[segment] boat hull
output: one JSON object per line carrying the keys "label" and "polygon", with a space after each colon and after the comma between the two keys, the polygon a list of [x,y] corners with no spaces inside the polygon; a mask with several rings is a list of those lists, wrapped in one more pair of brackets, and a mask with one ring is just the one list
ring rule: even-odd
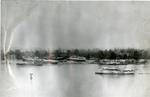
{"label": "boat hull", "polygon": [[106,75],[133,75],[136,74],[131,72],[129,73],[109,73],[99,72],[95,72],[95,74]]}

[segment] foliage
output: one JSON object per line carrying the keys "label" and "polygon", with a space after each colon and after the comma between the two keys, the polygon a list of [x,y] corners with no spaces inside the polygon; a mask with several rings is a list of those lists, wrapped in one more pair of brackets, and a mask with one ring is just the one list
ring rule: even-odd
{"label": "foliage", "polygon": [[[42,59],[49,58],[50,56],[54,56],[52,57],[58,59],[58,58],[65,59],[69,58],[71,56],[78,56],[85,57],[87,59],[93,59],[91,58],[98,59],[137,59],[135,60],[142,59],[146,59],[150,58],[150,52],[146,50],[136,49],[130,48],[128,49],[112,49],[108,50],[92,49],[57,49],[50,52],[51,51],[45,50],[40,50],[26,51],[22,51],[18,49],[14,50],[10,50],[7,54],[8,58],[10,56],[15,56],[15,58],[19,60],[24,58],[25,57],[37,57]],[[5,54],[4,56],[2,49],[1,51],[1,58],[3,61]]]}

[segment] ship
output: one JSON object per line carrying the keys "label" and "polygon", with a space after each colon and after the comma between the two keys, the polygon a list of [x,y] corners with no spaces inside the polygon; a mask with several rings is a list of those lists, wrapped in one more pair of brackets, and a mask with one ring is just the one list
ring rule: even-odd
{"label": "ship", "polygon": [[134,75],[135,74],[135,70],[133,69],[126,69],[112,68],[103,68],[98,71],[94,73],[96,74],[100,74],[107,75]]}

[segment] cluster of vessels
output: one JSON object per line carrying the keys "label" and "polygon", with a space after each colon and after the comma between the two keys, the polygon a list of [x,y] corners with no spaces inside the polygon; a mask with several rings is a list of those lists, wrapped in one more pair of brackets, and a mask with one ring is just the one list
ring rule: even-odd
{"label": "cluster of vessels", "polygon": [[[138,61],[130,59],[126,60],[110,60],[106,59],[104,60],[100,60],[98,63],[98,64],[100,67],[98,71],[94,73],[97,74],[104,74],[102,75],[106,74],[119,75],[134,75],[135,73],[135,69],[127,66],[130,64],[132,66],[134,66],[136,64],[144,64],[148,61],[141,59],[143,60],[138,60]],[[33,59],[29,59],[23,60],[19,62],[17,62],[17,65],[34,65],[41,66],[41,65],[49,63],[54,64],[58,64],[59,62],[63,62],[64,60],[63,61],[51,59],[40,59],[37,58]],[[86,62],[86,59],[81,57],[82,58],[78,57],[71,57],[65,62],[70,63],[80,63],[84,62],[82,63]],[[127,68],[121,68],[118,66],[122,66],[121,67],[123,66]],[[104,66],[106,67],[103,67]]]}
{"label": "cluster of vessels", "polygon": [[37,65],[50,64],[48,63],[52,64],[65,63],[67,64],[68,63],[74,64],[78,63],[81,64],[86,62],[86,59],[84,57],[80,57],[72,56],[71,57],[67,59],[59,58],[44,59],[36,58],[24,58],[24,60],[21,60],[17,62],[17,65]]}
{"label": "cluster of vessels", "polygon": [[22,61],[22,60],[17,62],[16,64],[19,65],[35,65],[40,66],[44,64],[50,63],[55,64],[59,63],[58,62],[57,60],[52,60],[48,59],[50,60],[37,59],[30,59],[26,60]]}
{"label": "cluster of vessels", "polygon": [[[146,64],[147,62],[147,60],[143,59],[137,60],[131,59],[123,60],[119,59],[121,60],[109,60],[105,59],[107,60],[100,60],[99,64],[100,68],[97,72],[94,73],[97,74],[103,74],[104,76],[104,74],[108,75],[106,74],[117,75],[134,75],[135,73],[135,69],[133,68],[135,65]],[[121,67],[125,67],[126,68],[121,68]],[[102,67],[105,66],[107,67]]]}

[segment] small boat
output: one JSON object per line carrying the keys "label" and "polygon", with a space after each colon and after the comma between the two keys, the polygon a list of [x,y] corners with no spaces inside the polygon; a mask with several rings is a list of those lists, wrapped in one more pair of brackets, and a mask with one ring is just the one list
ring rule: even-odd
{"label": "small boat", "polygon": [[16,63],[16,65],[26,65],[28,63],[24,62],[20,62]]}
{"label": "small boat", "polygon": [[40,66],[44,64],[45,63],[41,60],[28,60],[26,61],[20,61],[15,64],[18,65],[33,65]]}
{"label": "small boat", "polygon": [[132,69],[123,69],[123,70],[116,68],[104,68],[102,69],[99,71],[94,73],[96,74],[100,74],[109,75],[134,75],[135,73],[136,72]]}
{"label": "small boat", "polygon": [[74,56],[70,56],[72,57],[68,58],[69,61],[80,62],[85,62],[86,60],[86,58],[84,57]]}
{"label": "small boat", "polygon": [[58,64],[59,62],[60,61],[50,59],[46,60],[45,58],[44,63],[48,64],[47,63],[55,64]]}
{"label": "small boat", "polygon": [[43,65],[45,63],[41,60],[34,60],[34,65],[39,66]]}
{"label": "small boat", "polygon": [[34,62],[30,61],[20,61],[15,64],[17,65],[25,65],[34,64]]}

